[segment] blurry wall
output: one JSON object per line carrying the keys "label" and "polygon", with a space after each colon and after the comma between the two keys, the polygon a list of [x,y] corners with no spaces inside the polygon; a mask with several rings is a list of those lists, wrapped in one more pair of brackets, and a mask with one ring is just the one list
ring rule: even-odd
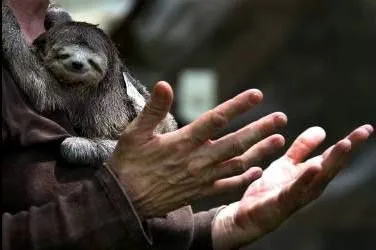
{"label": "blurry wall", "polygon": [[106,33],[110,33],[112,28],[117,26],[117,25],[124,16],[128,14],[134,3],[134,0],[108,0],[104,1],[100,0],[79,0],[81,1],[73,0],[54,0],[54,2],[62,6],[70,12],[74,20],[87,22],[95,24],[99,24],[99,27],[103,29]]}

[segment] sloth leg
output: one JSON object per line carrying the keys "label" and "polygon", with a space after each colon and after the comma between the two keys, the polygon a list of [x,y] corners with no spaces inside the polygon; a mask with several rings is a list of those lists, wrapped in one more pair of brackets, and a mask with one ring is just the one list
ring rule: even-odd
{"label": "sloth leg", "polygon": [[48,109],[52,110],[59,107],[62,107],[62,101],[59,92],[59,86],[53,77],[49,73],[26,42],[16,18],[9,7],[9,6],[3,3],[2,6],[2,55],[9,64],[9,67],[23,92],[27,95],[35,108],[39,111],[43,111]]}

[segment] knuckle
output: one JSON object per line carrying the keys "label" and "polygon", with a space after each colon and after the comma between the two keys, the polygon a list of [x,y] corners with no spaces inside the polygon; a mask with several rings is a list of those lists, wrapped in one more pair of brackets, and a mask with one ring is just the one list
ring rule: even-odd
{"label": "knuckle", "polygon": [[238,112],[243,112],[247,110],[249,107],[250,109],[250,104],[249,102],[245,102],[242,100],[238,98],[236,98],[231,100],[231,103],[234,109],[238,110]]}
{"label": "knuckle", "polygon": [[194,145],[199,145],[203,144],[206,140],[206,138],[205,138],[200,135],[195,134],[191,134],[189,138],[189,141]]}
{"label": "knuckle", "polygon": [[226,116],[220,111],[216,110],[212,110],[210,111],[209,112],[210,121],[211,125],[215,128],[222,128],[228,124],[228,120]]}
{"label": "knuckle", "polygon": [[231,159],[231,160],[227,166],[224,166],[223,170],[217,171],[217,179],[230,177],[243,174],[245,169],[244,166],[245,165],[243,160],[242,159],[238,157],[239,158],[235,158]]}
{"label": "knuckle", "polygon": [[303,150],[309,151],[312,146],[313,146],[311,142],[306,138],[302,137],[303,138],[298,139],[296,142],[297,147]]}
{"label": "knuckle", "polygon": [[190,176],[195,179],[198,184],[201,184],[210,182],[217,178],[214,176],[219,173],[214,169],[212,165],[208,164],[208,159],[200,158],[192,161],[188,164],[187,169]]}
{"label": "knuckle", "polygon": [[204,170],[206,171],[202,171],[202,176],[199,177],[201,177],[202,183],[209,183],[213,181],[215,179],[216,179],[215,173],[214,169],[210,168],[206,169]]}
{"label": "knuckle", "polygon": [[246,165],[244,161],[241,157],[237,157],[233,159],[232,168],[233,168],[233,172],[236,173],[243,173],[246,169]]}
{"label": "knuckle", "polygon": [[152,116],[159,116],[165,112],[165,110],[163,106],[162,105],[158,105],[149,103],[145,105],[144,110],[145,113]]}
{"label": "knuckle", "polygon": [[264,141],[266,142],[260,143],[261,144],[255,146],[253,150],[252,148],[252,156],[257,156],[257,158],[261,159],[266,156],[270,154],[273,154],[276,150],[272,143],[268,141]]}
{"label": "knuckle", "polygon": [[189,163],[187,167],[187,170],[190,176],[196,177],[200,174],[202,166],[201,164],[196,162],[197,161],[193,161]]}
{"label": "knuckle", "polygon": [[238,186],[242,188],[246,187],[248,186],[250,182],[249,178],[248,178],[244,175],[240,175],[239,178],[239,184]]}
{"label": "knuckle", "polygon": [[269,134],[273,131],[274,131],[274,126],[270,119],[265,119],[267,120],[260,120],[258,124],[256,126],[256,131],[258,131],[257,135],[255,132],[255,137],[258,141],[259,140],[263,138]]}
{"label": "knuckle", "polygon": [[233,155],[238,155],[242,153],[246,150],[246,148],[243,142],[238,136],[234,136],[232,140],[231,149],[232,156]]}
{"label": "knuckle", "polygon": [[257,123],[257,129],[259,132],[260,138],[265,137],[265,136],[270,134],[279,128],[281,122],[279,116],[275,114],[273,114],[266,117],[260,119]]}

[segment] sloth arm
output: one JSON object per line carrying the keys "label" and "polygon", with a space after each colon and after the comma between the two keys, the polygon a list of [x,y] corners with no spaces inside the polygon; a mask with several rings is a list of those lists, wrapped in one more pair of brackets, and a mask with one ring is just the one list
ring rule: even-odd
{"label": "sloth arm", "polygon": [[62,107],[62,103],[60,91],[58,84],[38,58],[27,43],[15,16],[13,14],[10,8],[3,2],[2,5],[2,57],[10,67],[14,76],[23,92],[28,93],[29,99],[37,109],[41,111],[46,110],[53,110],[56,108]]}
{"label": "sloth arm", "polygon": [[[211,222],[217,210],[193,214],[190,207],[185,207],[173,212],[162,218],[154,218],[142,222],[133,207],[124,188],[110,170],[105,167],[101,167],[91,176],[77,180],[77,184],[65,192],[55,186],[62,183],[57,177],[56,159],[50,159],[51,164],[46,168],[47,161],[22,163],[22,157],[26,151],[34,150],[42,155],[50,153],[55,156],[58,149],[59,141],[69,136],[68,132],[52,121],[38,114],[31,109],[20,92],[10,73],[2,64],[2,144],[3,148],[2,171],[2,249],[10,250],[17,249],[66,249],[106,249],[114,247],[125,249],[150,249],[151,243],[158,249],[185,249],[188,245],[192,249],[210,249],[211,243]],[[32,200],[32,196],[47,191],[52,189],[53,195],[46,199]],[[45,181],[46,173],[38,170],[40,166],[45,171],[53,171]],[[70,168],[63,168],[66,174],[71,174],[74,169]],[[18,203],[27,205],[21,208],[17,207]],[[44,148],[45,152],[40,152],[39,147]]]}

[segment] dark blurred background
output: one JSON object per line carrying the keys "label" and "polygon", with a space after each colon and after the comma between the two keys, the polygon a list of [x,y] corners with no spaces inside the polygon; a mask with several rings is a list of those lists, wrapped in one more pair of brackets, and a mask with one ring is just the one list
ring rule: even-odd
{"label": "dark blurred background", "polygon": [[[259,87],[264,93],[264,101],[262,105],[232,122],[221,134],[236,130],[262,116],[275,111],[283,111],[289,116],[289,126],[282,131],[289,144],[301,132],[310,126],[319,125],[327,130],[327,141],[316,153],[334,142],[357,126],[366,123],[376,124],[376,0],[206,0],[169,0],[87,1],[59,0],[61,4],[71,11],[75,19],[98,23],[112,38],[117,45],[125,62],[137,78],[150,89],[157,80],[165,80],[171,83],[175,91],[175,102],[172,111],[181,126],[190,122],[200,114],[246,89]],[[271,250],[277,249],[304,250],[325,250],[376,249],[376,141],[374,135],[366,145],[362,146],[351,161],[351,166],[336,178],[317,202],[302,210],[276,231],[244,249]],[[237,194],[231,193],[197,202],[193,207],[199,211],[215,205],[232,202],[241,197],[242,189]]]}

